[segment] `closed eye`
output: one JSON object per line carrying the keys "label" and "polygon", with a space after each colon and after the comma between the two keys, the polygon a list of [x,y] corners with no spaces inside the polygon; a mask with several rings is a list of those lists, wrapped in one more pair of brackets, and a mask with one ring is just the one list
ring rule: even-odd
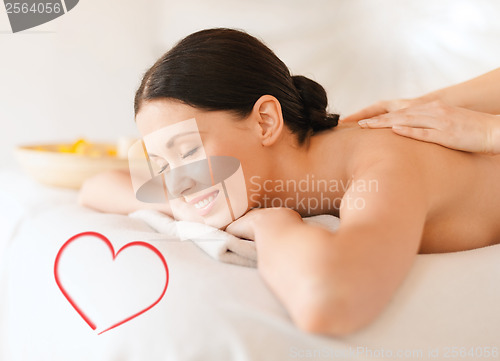
{"label": "closed eye", "polygon": [[[198,151],[200,147],[195,147],[186,153],[181,155],[181,159],[185,159],[193,155]],[[159,174],[169,169],[169,163],[167,163],[161,167],[158,173]],[[154,155],[153,155],[151,156],[156,156]]]}
{"label": "closed eye", "polygon": [[193,155],[198,151],[199,147],[196,147],[192,149],[186,153],[182,155],[182,159],[186,159],[188,157]]}
{"label": "closed eye", "polygon": [[165,165],[161,167],[160,171],[157,173],[160,174],[169,168],[169,164],[168,163],[166,164]]}

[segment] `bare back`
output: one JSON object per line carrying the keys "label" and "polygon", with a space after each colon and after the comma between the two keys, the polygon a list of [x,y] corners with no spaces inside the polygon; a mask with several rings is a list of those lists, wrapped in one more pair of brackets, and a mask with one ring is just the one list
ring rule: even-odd
{"label": "bare back", "polygon": [[[362,163],[367,159],[377,159],[391,161],[390,154],[398,153],[403,155],[408,154],[408,162],[402,161],[400,167],[416,167],[425,187],[427,214],[420,245],[419,253],[437,253],[467,250],[500,243],[500,156],[482,155],[453,150],[434,144],[417,141],[396,135],[389,129],[365,130],[354,126],[346,125],[338,128],[348,140],[346,148],[350,152],[346,166],[350,167],[357,163]],[[321,142],[324,147],[328,148],[330,134],[326,134]]]}

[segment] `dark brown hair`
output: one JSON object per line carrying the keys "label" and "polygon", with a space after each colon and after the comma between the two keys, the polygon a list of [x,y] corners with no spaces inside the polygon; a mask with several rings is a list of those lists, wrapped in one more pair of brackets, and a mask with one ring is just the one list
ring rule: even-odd
{"label": "dark brown hair", "polygon": [[335,127],[338,123],[339,115],[327,113],[327,96],[323,86],[304,76],[291,76],[287,67],[269,48],[256,38],[240,30],[221,28],[215,28],[200,31],[185,37],[159,59],[145,74],[135,95],[134,108],[136,116],[143,101],[159,98],[170,98],[179,100],[190,106],[207,111],[221,110],[230,111],[239,117],[244,118],[250,114],[256,101],[263,95],[272,95],[280,102],[285,125],[296,135],[301,145],[309,136],[321,131]]}

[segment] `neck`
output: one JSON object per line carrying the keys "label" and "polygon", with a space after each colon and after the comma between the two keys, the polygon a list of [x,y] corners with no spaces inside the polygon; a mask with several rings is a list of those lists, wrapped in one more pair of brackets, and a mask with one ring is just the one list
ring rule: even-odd
{"label": "neck", "polygon": [[288,207],[296,210],[303,216],[327,213],[337,215],[341,199],[349,184],[350,177],[347,173],[345,163],[345,151],[348,138],[342,129],[335,129],[330,131],[311,137],[306,145],[298,146],[292,142],[283,142],[270,150],[269,158],[273,159],[267,179],[261,179],[261,195],[259,207]]}

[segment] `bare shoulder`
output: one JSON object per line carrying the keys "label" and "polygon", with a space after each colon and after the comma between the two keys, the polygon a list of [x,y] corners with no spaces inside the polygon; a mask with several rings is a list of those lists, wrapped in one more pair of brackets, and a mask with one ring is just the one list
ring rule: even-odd
{"label": "bare shoulder", "polygon": [[425,167],[425,156],[430,152],[436,151],[440,146],[416,141],[394,134],[391,129],[349,129],[349,133],[346,132],[346,136],[349,136],[349,165],[350,169],[353,174],[358,173],[375,165],[379,166],[384,165],[403,170],[408,169],[417,169]]}
{"label": "bare shoulder", "polygon": [[394,134],[391,129],[354,129],[346,130],[345,136],[351,138],[347,140],[349,152],[346,163],[346,168],[352,180],[363,179],[365,183],[378,185],[377,192],[372,196],[379,198],[385,204],[396,195],[401,198],[396,202],[407,202],[420,203],[427,212],[444,201],[444,195],[449,193],[449,186],[448,175],[442,164],[449,157],[448,152],[454,152],[434,144],[421,142]]}
{"label": "bare shoulder", "polygon": [[[364,209],[363,212],[351,212],[345,209],[340,213],[344,216],[353,213],[353,219],[361,220],[360,213],[365,214],[367,219],[379,218],[382,211],[390,213],[387,205],[391,204],[393,209],[397,209],[398,214],[402,215],[405,208],[409,215],[418,208],[424,213],[428,210],[429,201],[433,192],[428,192],[427,165],[420,152],[418,142],[398,136],[389,129],[366,130],[360,129],[349,129],[344,133],[346,148],[346,168],[351,181],[351,186],[344,196],[356,199],[362,199],[376,206]],[[406,208],[411,202],[411,209]]]}

